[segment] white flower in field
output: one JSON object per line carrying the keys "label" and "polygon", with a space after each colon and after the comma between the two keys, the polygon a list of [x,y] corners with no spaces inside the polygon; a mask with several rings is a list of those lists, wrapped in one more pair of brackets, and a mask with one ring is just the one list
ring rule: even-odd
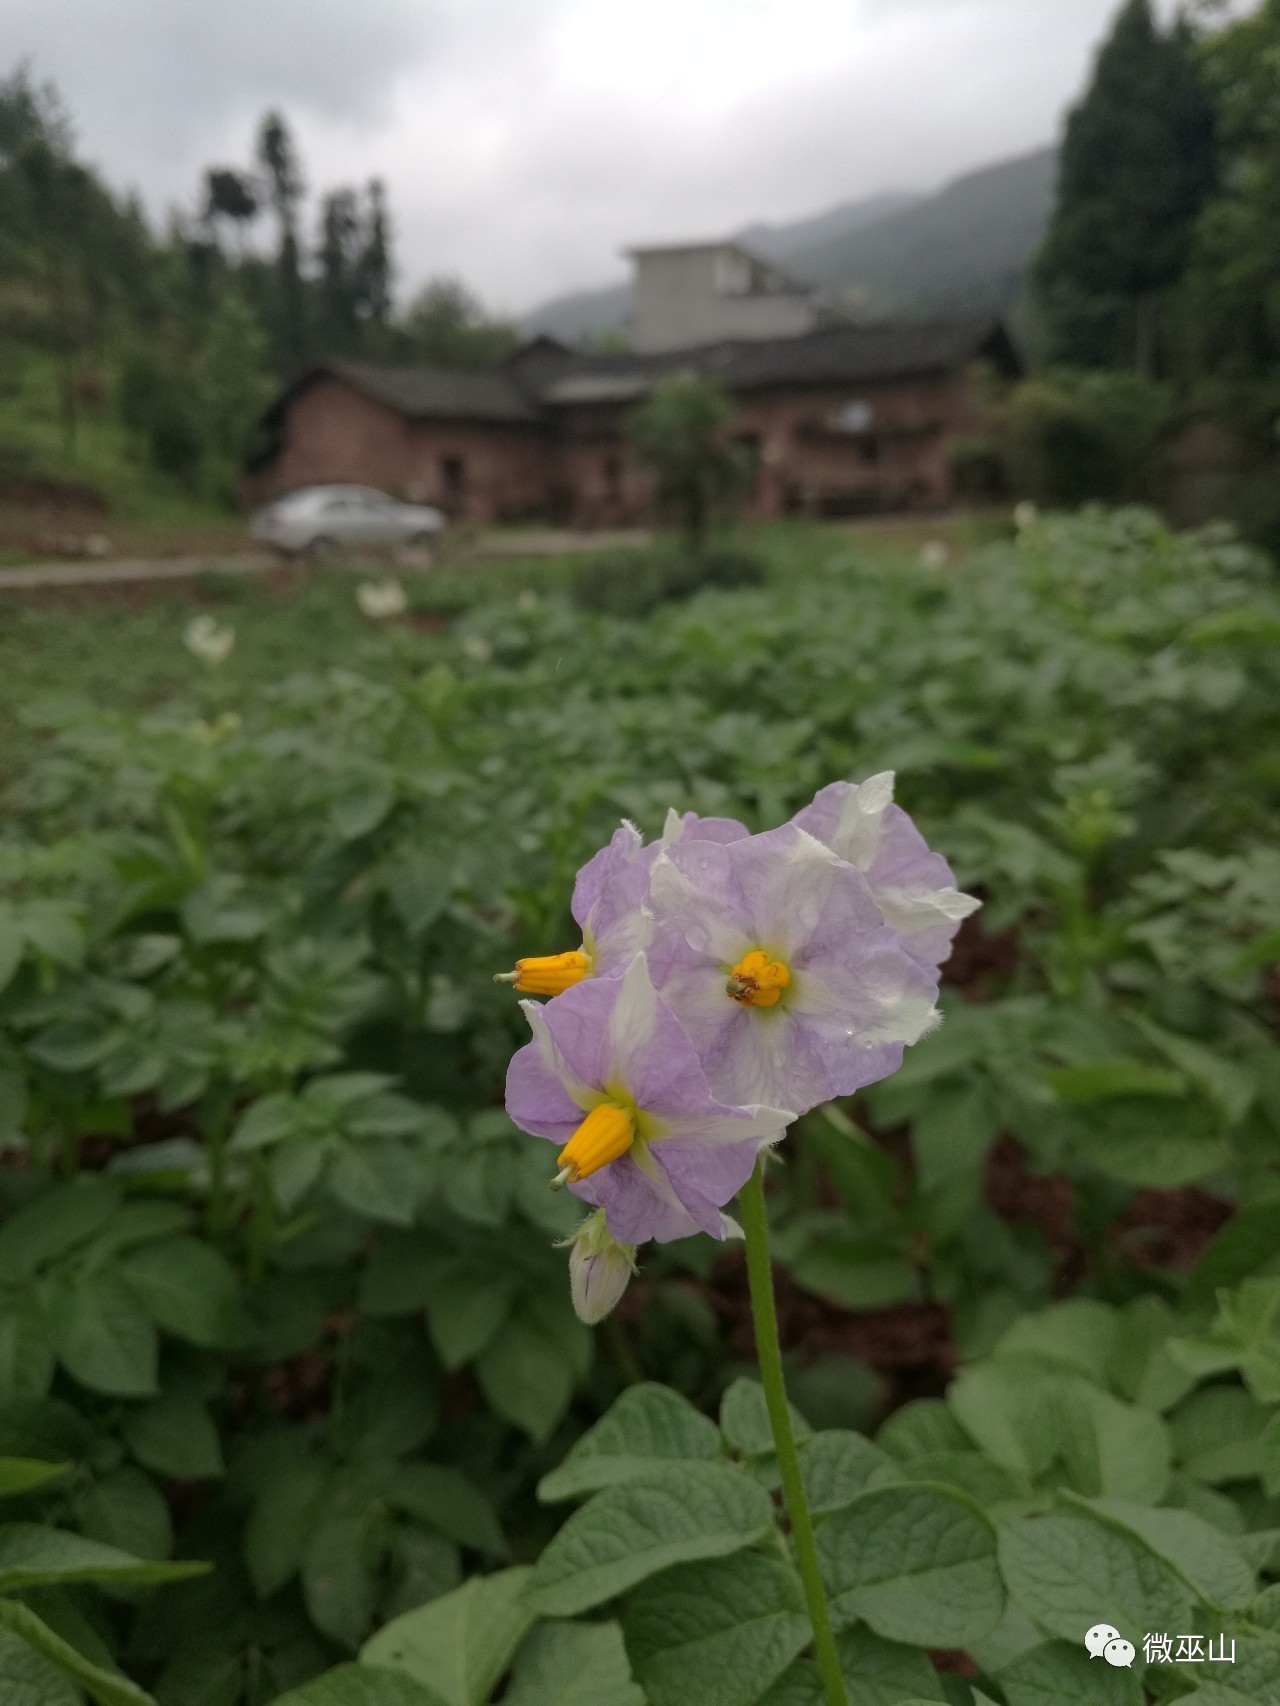
{"label": "white flower in field", "polygon": [[465,655],[477,663],[486,663],[492,658],[493,648],[489,641],[480,635],[468,635],[461,641],[461,647]]}
{"label": "white flower in field", "polygon": [[922,565],[931,569],[937,569],[946,565],[950,558],[950,549],[945,541],[935,539],[927,542],[922,546],[920,555]]}
{"label": "white flower in field", "polygon": [[226,661],[235,644],[235,629],[229,624],[220,624],[210,614],[199,614],[191,619],[184,632],[184,643],[189,651],[206,663],[217,666]]}
{"label": "white flower in field", "polygon": [[1021,501],[1014,509],[1013,517],[1015,526],[1019,534],[1025,533],[1036,525],[1039,518],[1039,513],[1036,505],[1029,501]]}
{"label": "white flower in field", "polygon": [[528,613],[537,609],[540,602],[536,591],[529,589],[523,589],[516,599],[516,608],[523,613]]}
{"label": "white flower in field", "polygon": [[362,613],[371,620],[384,620],[402,615],[408,607],[408,599],[399,581],[392,577],[379,582],[371,581],[361,583],[356,590],[356,601]]}

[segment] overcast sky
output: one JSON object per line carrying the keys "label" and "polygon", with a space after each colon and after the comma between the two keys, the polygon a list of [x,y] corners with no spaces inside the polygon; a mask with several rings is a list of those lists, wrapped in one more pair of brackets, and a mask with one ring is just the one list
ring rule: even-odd
{"label": "overcast sky", "polygon": [[0,36],[9,54],[58,84],[76,122],[80,149],[118,188],[135,188],[157,218],[172,204],[194,207],[204,166],[248,163],[260,113],[278,105],[293,123],[311,192],[380,175],[389,186],[401,296],[434,274],[462,275],[494,309],[519,312],[555,293],[624,276],[619,251],[629,243],[724,234],[755,219],[785,220],[882,190],[935,188],[957,173],[1049,142],[1078,91],[1119,0],[0,0]]}

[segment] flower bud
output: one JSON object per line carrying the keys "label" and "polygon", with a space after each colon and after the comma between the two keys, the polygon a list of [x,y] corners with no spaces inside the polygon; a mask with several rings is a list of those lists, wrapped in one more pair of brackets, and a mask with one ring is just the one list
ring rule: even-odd
{"label": "flower bud", "polygon": [[617,1243],[609,1233],[604,1210],[598,1210],[582,1224],[573,1240],[569,1260],[572,1302],[578,1317],[588,1325],[597,1324],[610,1314],[620,1300],[636,1268],[636,1247]]}

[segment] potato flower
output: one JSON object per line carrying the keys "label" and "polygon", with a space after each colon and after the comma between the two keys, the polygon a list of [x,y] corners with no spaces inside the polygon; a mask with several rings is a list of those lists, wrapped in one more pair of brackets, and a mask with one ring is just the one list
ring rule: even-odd
{"label": "potato flower", "polygon": [[216,666],[224,663],[234,647],[236,630],[229,624],[221,624],[211,615],[203,613],[193,617],[185,628],[183,638],[186,648],[204,662]]}
{"label": "potato flower", "polygon": [[359,608],[364,615],[372,620],[387,620],[404,614],[408,607],[407,596],[400,582],[393,577],[380,581],[364,581],[357,586],[355,596]]}
{"label": "potato flower", "polygon": [[778,1107],[726,1105],[712,1095],[694,1045],[655,991],[645,954],[637,954],[620,977],[584,980],[545,1006],[521,1002],[534,1037],[511,1059],[506,1082],[506,1108],[516,1126],[559,1144],[555,1182],[604,1213],[607,1231],[615,1243],[633,1247],[650,1240],[665,1242],[703,1231],[720,1240],[736,1230],[721,1210],[751,1175],[761,1147],[778,1141],[795,1115]]}
{"label": "potato flower", "polygon": [[907,952],[925,969],[935,973],[948,956],[961,921],[979,908],[981,901],[956,889],[953,873],[943,856],[931,851],[907,813],[893,803],[894,773],[882,772],[857,785],[842,780],[821,789],[812,802],[790,821],[832,850],[839,857],[863,872],[886,923],[897,931]]}
{"label": "potato flower", "polygon": [[728,1103],[789,1107],[799,1113],[885,1077],[900,1066],[904,1048],[936,1026],[937,978],[906,951],[896,930],[886,923],[864,874],[794,823],[725,843],[686,839],[662,849],[651,872],[649,904],[654,919],[651,953],[656,987],[691,1039],[713,1094]]}

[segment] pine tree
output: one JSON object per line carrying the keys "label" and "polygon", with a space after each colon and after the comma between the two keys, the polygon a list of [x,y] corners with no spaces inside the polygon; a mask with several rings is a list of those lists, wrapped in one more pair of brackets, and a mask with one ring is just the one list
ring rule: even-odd
{"label": "pine tree", "polygon": [[259,131],[258,158],[266,174],[270,201],[277,220],[278,238],[275,299],[270,328],[277,364],[288,370],[302,366],[311,351],[305,288],[302,276],[297,229],[297,209],[305,190],[300,165],[285,119],[276,112],[267,113]]}
{"label": "pine tree", "polygon": [[1195,224],[1215,178],[1215,116],[1198,68],[1190,27],[1180,19],[1166,34],[1159,31],[1148,0],[1128,0],[1098,58],[1091,88],[1069,116],[1062,150],[1056,209],[1036,269],[1041,305],[1053,355],[1080,365],[1132,365],[1149,374],[1155,365],[1155,331],[1159,299],[1181,276],[1189,256]]}

